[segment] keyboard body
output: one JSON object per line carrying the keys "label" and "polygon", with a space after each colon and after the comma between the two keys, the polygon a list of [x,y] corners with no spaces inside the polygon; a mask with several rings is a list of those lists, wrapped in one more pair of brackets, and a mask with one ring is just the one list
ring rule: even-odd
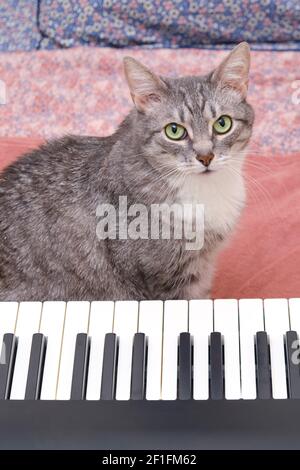
{"label": "keyboard body", "polygon": [[0,449],[83,449],[178,450],[257,449],[300,449],[300,400],[265,400],[177,401],[131,401],[125,402],[77,401],[17,401],[0,402]]}
{"label": "keyboard body", "polygon": [[0,449],[143,449],[147,450],[278,449],[300,449],[300,347],[300,299],[260,299],[240,300],[220,300],[119,302],[41,302],[0,303],[0,340],[2,344],[0,359]]}

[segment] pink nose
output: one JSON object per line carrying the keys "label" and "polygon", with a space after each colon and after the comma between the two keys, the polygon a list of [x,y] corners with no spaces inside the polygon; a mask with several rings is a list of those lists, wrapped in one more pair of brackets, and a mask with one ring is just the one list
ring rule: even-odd
{"label": "pink nose", "polygon": [[208,167],[213,159],[214,158],[214,154],[212,153],[209,154],[204,156],[202,155],[197,155],[197,160],[202,163],[205,167]]}

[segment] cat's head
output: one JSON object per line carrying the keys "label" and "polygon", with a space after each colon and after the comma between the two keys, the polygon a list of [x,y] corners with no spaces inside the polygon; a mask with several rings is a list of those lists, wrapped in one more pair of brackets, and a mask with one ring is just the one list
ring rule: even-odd
{"label": "cat's head", "polygon": [[227,167],[239,167],[243,158],[243,151],[251,135],[254,117],[253,110],[246,100],[250,62],[250,52],[248,44],[244,42],[233,49],[218,67],[206,76],[189,76],[178,78],[166,78],[157,75],[133,58],[127,57],[124,60],[125,73],[135,107],[135,130],[144,155],[152,159],[151,163],[157,166],[200,175],[213,175]]}

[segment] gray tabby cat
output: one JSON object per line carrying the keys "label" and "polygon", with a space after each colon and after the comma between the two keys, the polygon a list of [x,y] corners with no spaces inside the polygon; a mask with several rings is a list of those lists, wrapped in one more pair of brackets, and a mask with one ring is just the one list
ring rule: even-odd
{"label": "gray tabby cat", "polygon": [[[235,226],[245,202],[245,192],[242,171],[244,149],[250,138],[254,117],[253,109],[246,101],[250,56],[249,46],[242,42],[227,57],[215,71],[203,77],[190,76],[173,79],[158,76],[137,61],[129,57],[124,59],[125,73],[135,107],[113,135],[104,138],[68,136],[51,142],[24,156],[5,170],[0,177],[0,300],[31,300],[154,299],[203,298],[209,295],[216,255]],[[99,240],[96,234],[97,223],[96,210],[101,201],[117,206],[119,195],[127,195],[129,205],[140,202],[148,207],[154,203],[204,203],[205,217],[204,247],[200,250],[185,250],[185,240],[117,239]]]}

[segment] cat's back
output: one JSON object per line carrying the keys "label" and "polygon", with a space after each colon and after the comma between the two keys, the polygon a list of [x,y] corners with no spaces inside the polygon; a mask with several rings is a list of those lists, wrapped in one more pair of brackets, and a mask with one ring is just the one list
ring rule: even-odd
{"label": "cat's back", "polygon": [[62,203],[72,193],[89,186],[92,175],[101,170],[113,144],[113,137],[66,136],[60,139],[52,140],[36,149],[23,155],[15,162],[6,168],[0,175],[0,214],[9,211],[27,210],[29,206],[34,210],[34,204],[44,200],[55,202],[58,198]]}
{"label": "cat's back", "polygon": [[109,153],[112,143],[111,138],[66,136],[60,139],[53,140],[22,156],[14,163],[5,169],[0,175],[0,247],[15,235],[24,236],[26,231],[25,226],[31,225],[32,229],[30,234],[39,227],[48,224],[51,218],[61,216],[69,211],[77,210],[85,201],[95,178],[105,164],[105,156]]}
{"label": "cat's back", "polygon": [[[73,265],[74,246],[77,245],[77,256],[80,247],[83,259],[90,248],[83,243],[88,225],[86,221],[89,214],[91,187],[101,171],[113,143],[112,138],[84,137],[67,136],[61,139],[51,141],[37,149],[24,155],[0,174],[0,300],[17,297],[17,292],[24,299],[30,299],[34,292],[34,288],[28,290],[28,283],[33,284],[44,277],[44,288],[49,290],[46,280],[57,275],[56,270],[66,265],[71,274],[75,269]],[[42,295],[41,286],[37,286],[36,290]],[[22,290],[23,282],[26,287]]]}
{"label": "cat's back", "polygon": [[109,152],[112,145],[112,141],[111,137],[102,138],[100,137],[75,136],[65,136],[63,138],[52,140],[25,154],[16,161],[6,168],[0,174],[0,193],[3,192],[3,187],[6,190],[16,188],[20,183],[25,185],[26,182],[41,180],[45,179],[46,184],[48,176],[55,174],[60,179],[65,178],[67,174],[74,175],[74,172],[87,168],[91,161],[96,161],[100,168],[104,157]]}

